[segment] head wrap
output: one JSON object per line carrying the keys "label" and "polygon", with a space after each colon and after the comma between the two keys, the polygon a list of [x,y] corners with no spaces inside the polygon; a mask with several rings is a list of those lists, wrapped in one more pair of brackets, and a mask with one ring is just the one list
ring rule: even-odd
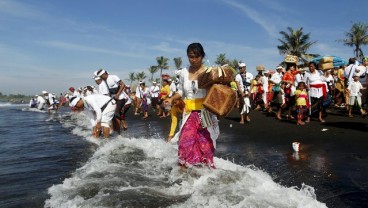
{"label": "head wrap", "polygon": [[106,71],[102,69],[97,75],[98,76],[100,76],[104,74],[105,72],[106,74]]}
{"label": "head wrap", "polygon": [[244,63],[240,63],[238,64],[239,68],[242,67],[246,67],[246,64]]}
{"label": "head wrap", "polygon": [[74,107],[78,102],[81,98],[76,96],[75,96],[71,98],[70,99],[70,104],[69,102],[70,107]]}

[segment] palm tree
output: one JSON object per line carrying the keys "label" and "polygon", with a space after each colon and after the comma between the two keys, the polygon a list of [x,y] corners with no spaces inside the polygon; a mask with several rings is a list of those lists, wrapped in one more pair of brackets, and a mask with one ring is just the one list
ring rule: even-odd
{"label": "palm tree", "polygon": [[130,85],[132,85],[132,82],[136,80],[136,76],[134,72],[131,72],[131,74],[130,72],[128,76],[130,77],[126,80],[130,81]]}
{"label": "palm tree", "polygon": [[228,63],[230,67],[230,69],[232,70],[234,77],[237,73],[237,70],[239,66],[239,62],[241,62],[236,59],[231,60],[233,61],[229,61],[229,63]]}
{"label": "palm tree", "polygon": [[229,66],[235,69],[238,69],[239,65],[239,62],[242,62],[237,60],[238,59],[233,59],[233,60],[229,62]]}
{"label": "palm tree", "polygon": [[364,54],[362,50],[361,46],[366,45],[368,44],[368,25],[364,23],[354,23],[351,28],[350,31],[346,32],[345,31],[346,39],[337,40],[338,42],[342,42],[343,44],[351,47],[355,47],[354,50],[355,57],[359,59],[359,60],[364,57]]}
{"label": "palm tree", "polygon": [[175,58],[173,59],[176,67],[176,69],[180,69],[182,64],[182,58],[180,57]]}
{"label": "palm tree", "polygon": [[150,66],[148,69],[148,70],[151,74],[151,78],[150,81],[153,81],[154,80],[153,76],[154,78],[154,72],[155,74],[158,70],[158,67],[156,66]]}
{"label": "palm tree", "polygon": [[146,77],[146,75],[144,71],[137,73],[136,76],[136,80],[143,81]]}
{"label": "palm tree", "polygon": [[226,55],[224,52],[223,54],[219,54],[216,59],[215,63],[221,66],[225,64],[228,64],[229,62],[230,61],[226,59]]}
{"label": "palm tree", "polygon": [[169,68],[168,64],[169,58],[168,58],[161,56],[159,57],[157,57],[156,60],[158,65],[157,66],[160,70],[160,84],[162,84],[162,70],[167,70]]}
{"label": "palm tree", "polygon": [[278,50],[281,55],[293,55],[299,57],[304,63],[308,62],[308,58],[307,57],[311,56],[315,56],[313,55],[305,53],[310,49],[310,47],[316,43],[316,41],[310,42],[310,33],[306,34],[303,33],[303,27],[297,30],[295,30],[291,27],[287,27],[288,32],[282,31],[280,31],[281,36],[282,34],[282,39],[278,39],[281,43],[281,45],[277,46]]}

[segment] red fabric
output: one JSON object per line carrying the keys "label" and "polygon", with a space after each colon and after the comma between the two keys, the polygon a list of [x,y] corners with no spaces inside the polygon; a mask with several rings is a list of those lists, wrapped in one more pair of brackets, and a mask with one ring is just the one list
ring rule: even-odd
{"label": "red fabric", "polygon": [[215,167],[213,162],[214,152],[214,148],[212,140],[210,134],[206,128],[202,128],[198,112],[192,112],[183,127],[181,131],[179,142],[178,154],[179,158],[179,164],[189,167],[192,165],[205,164],[214,168]]}
{"label": "red fabric", "polygon": [[299,98],[302,98],[306,99],[306,105],[308,109],[310,106],[309,102],[309,98],[308,95],[302,94],[301,95],[300,93]]}
{"label": "red fabric", "polygon": [[282,81],[289,81],[293,83],[295,82],[295,76],[291,73],[286,72],[283,76],[282,79]]}
{"label": "red fabric", "polygon": [[313,88],[322,88],[323,95],[323,99],[325,100],[327,96],[327,89],[325,84],[311,84],[310,87]]}

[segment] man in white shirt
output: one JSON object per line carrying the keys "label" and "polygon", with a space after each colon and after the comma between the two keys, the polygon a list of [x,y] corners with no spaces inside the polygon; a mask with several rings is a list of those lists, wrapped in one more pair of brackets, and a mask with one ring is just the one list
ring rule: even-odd
{"label": "man in white shirt", "polygon": [[42,93],[44,96],[44,98],[49,107],[48,108],[48,113],[51,114],[51,110],[55,110],[53,111],[57,112],[58,108],[56,101],[56,96],[51,93],[46,92],[48,91],[42,91]]}
{"label": "man in white shirt", "polygon": [[104,80],[101,79],[103,78],[97,77],[94,78],[95,81],[98,86],[98,94],[100,94],[104,95],[109,96],[109,91],[106,84]]}
{"label": "man in white shirt", "polygon": [[168,97],[172,97],[173,95],[177,90],[175,82],[173,82],[173,81],[170,77],[168,80],[170,87],[170,92],[168,96]]}
{"label": "man in white shirt", "polygon": [[139,81],[139,85],[136,87],[135,96],[135,115],[139,115],[140,113],[140,108],[143,96],[141,84],[143,83],[143,81]]}
{"label": "man in white shirt", "polygon": [[89,113],[87,115],[89,116],[91,123],[93,127],[92,134],[94,137],[99,138],[101,130],[102,130],[105,138],[108,138],[110,134],[110,124],[114,116],[115,111],[117,107],[114,100],[108,96],[99,94],[93,94],[82,98],[80,97],[72,97],[70,100],[70,106],[78,110],[82,110],[87,109]]}
{"label": "man in white shirt", "polygon": [[37,106],[37,97],[32,97],[30,101],[29,106],[31,108],[36,108]]}
{"label": "man in white shirt", "polygon": [[303,81],[304,79],[305,73],[307,70],[307,68],[298,68],[298,74],[295,75],[295,86],[298,86],[298,83]]}
{"label": "man in white shirt", "polygon": [[241,73],[241,75],[243,80],[243,84],[245,89],[243,90],[248,90],[249,92],[250,88],[251,82],[254,78],[253,74],[252,74],[249,72],[247,72],[246,65],[245,63],[242,63],[242,67],[244,67],[244,73]]}
{"label": "man in white shirt", "polygon": [[[240,124],[244,124],[244,120],[245,118],[247,122],[250,122],[249,114],[250,110],[249,92],[244,84],[245,80],[246,82],[245,76],[246,78],[245,72],[246,68],[246,64],[244,63],[240,63],[238,64],[239,68],[239,75],[238,73],[235,77],[235,81],[237,85],[238,92],[239,102],[240,120]],[[242,75],[245,75],[244,78],[244,81]]]}
{"label": "man in white shirt", "polygon": [[152,84],[154,84],[150,87],[149,91],[150,91],[151,98],[151,102],[152,108],[158,110],[159,107],[158,102],[158,97],[160,90],[160,89],[157,84],[156,81],[153,81]]}
{"label": "man in white shirt", "polygon": [[36,95],[37,103],[37,107],[39,110],[43,110],[44,108],[45,103],[46,105],[46,100],[44,99],[45,98],[39,95]]}
{"label": "man in white shirt", "polygon": [[97,71],[97,76],[104,80],[109,91],[110,96],[116,101],[115,119],[113,121],[114,131],[118,132],[120,135],[121,120],[120,120],[122,108],[124,107],[127,98],[125,94],[126,93],[122,93],[125,87],[125,85],[122,81],[118,76],[109,74],[108,72],[102,69],[101,69]]}
{"label": "man in white shirt", "polygon": [[363,73],[363,69],[361,72],[360,68],[356,65],[356,59],[354,58],[350,58],[349,61],[349,65],[344,69],[345,85],[348,86],[351,81],[352,83],[353,79],[353,75],[356,74],[357,76],[361,76]]}

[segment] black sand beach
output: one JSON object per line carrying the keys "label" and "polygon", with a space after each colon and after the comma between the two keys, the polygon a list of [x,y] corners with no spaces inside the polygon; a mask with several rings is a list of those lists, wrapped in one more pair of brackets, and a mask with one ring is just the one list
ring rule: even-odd
{"label": "black sand beach", "polygon": [[[349,118],[345,112],[334,109],[330,109],[325,123],[320,123],[317,118],[312,118],[310,123],[303,126],[297,126],[295,120],[278,120],[264,112],[256,111],[251,111],[251,122],[240,125],[237,110],[234,109],[227,117],[220,119],[221,134],[217,142],[215,156],[230,160],[245,166],[252,165],[272,175],[275,181],[288,187],[295,186],[300,188],[304,184],[314,187],[318,200],[327,204],[328,207],[365,207],[368,202],[368,181],[365,176],[368,171],[368,142],[367,138],[368,118],[363,118],[356,114],[354,118]],[[154,115],[147,119],[164,126],[168,133],[163,132],[162,135],[168,135],[170,124],[170,118],[159,118]],[[300,142],[300,153],[293,152],[292,145],[294,141]],[[140,117],[131,115],[128,119],[140,119]]]}

